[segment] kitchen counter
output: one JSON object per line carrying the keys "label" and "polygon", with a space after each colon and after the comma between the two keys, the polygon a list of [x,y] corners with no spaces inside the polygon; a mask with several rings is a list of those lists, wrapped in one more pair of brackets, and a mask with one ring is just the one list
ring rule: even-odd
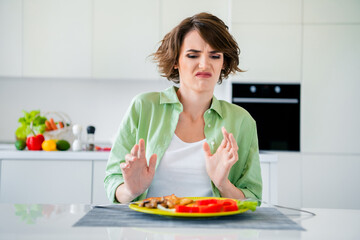
{"label": "kitchen counter", "polygon": [[[316,217],[309,214],[290,211],[283,213],[303,227],[306,231],[290,230],[235,229],[177,228],[150,228],[90,227],[71,227],[90,210],[90,206],[81,204],[66,204],[62,205],[42,204],[25,205],[19,204],[0,204],[0,239],[8,240],[57,239],[111,239],[140,239],[167,240],[210,239],[225,240],[234,239],[355,239],[360,239],[360,210],[338,209],[304,209],[316,213]],[[17,208],[18,214],[15,214]],[[32,212],[28,211],[32,208]]]}
{"label": "kitchen counter", "polygon": [[[0,160],[3,159],[11,160],[9,159],[38,160],[101,160],[106,161],[108,160],[109,152],[95,151],[83,151],[75,152],[70,150],[68,151],[55,151],[51,152],[41,151],[32,151],[24,150],[22,151],[16,150],[15,146],[11,144],[0,144]],[[273,153],[267,152],[260,152],[260,162],[267,163],[273,163],[277,162],[277,155]]]}

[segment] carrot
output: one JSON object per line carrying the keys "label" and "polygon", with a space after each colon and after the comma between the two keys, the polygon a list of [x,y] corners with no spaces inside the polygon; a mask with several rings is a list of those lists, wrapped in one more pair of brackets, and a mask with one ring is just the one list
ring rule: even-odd
{"label": "carrot", "polygon": [[64,128],[64,126],[63,122],[59,122],[59,124],[60,128]]}
{"label": "carrot", "polygon": [[46,127],[46,131],[49,131],[53,130],[50,122],[46,120],[45,123]]}
{"label": "carrot", "polygon": [[58,129],[53,119],[54,118],[50,118],[50,123],[52,127],[53,130],[57,130]]}

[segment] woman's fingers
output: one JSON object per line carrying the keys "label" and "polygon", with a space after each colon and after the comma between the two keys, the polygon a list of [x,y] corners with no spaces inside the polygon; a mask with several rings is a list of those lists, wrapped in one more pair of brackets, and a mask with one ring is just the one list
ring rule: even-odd
{"label": "woman's fingers", "polygon": [[232,148],[236,151],[238,150],[238,146],[236,141],[232,133],[229,135],[229,136]]}
{"label": "woman's fingers", "polygon": [[135,144],[132,149],[131,151],[131,155],[134,156],[138,157],[138,155],[139,145],[137,144]]}
{"label": "woman's fingers", "polygon": [[223,148],[226,148],[227,151],[229,151],[231,147],[231,141],[230,143],[229,133],[226,131],[225,127],[222,127],[222,131],[224,139],[226,143],[225,147]]}
{"label": "woman's fingers", "polygon": [[212,156],[209,144],[206,142],[205,141],[203,145],[203,149],[205,153],[205,154],[207,157],[211,157]]}
{"label": "woman's fingers", "polygon": [[139,140],[139,145],[138,156],[141,160],[142,159],[146,158],[145,143],[146,142],[142,139]]}
{"label": "woman's fingers", "polygon": [[154,172],[155,172],[156,163],[157,161],[157,154],[154,154],[150,157],[149,162],[149,171]]}

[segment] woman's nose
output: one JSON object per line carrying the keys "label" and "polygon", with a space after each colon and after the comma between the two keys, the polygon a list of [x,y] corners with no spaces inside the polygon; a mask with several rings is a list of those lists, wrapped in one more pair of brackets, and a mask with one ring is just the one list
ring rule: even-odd
{"label": "woman's nose", "polygon": [[205,56],[201,56],[199,59],[199,68],[202,69],[206,69],[209,63],[208,60],[209,59]]}

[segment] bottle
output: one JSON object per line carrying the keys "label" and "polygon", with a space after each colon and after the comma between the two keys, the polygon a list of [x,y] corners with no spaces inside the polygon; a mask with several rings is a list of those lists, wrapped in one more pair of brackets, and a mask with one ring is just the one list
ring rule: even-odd
{"label": "bottle", "polygon": [[81,151],[82,149],[81,135],[82,129],[81,125],[76,124],[76,125],[73,126],[72,130],[75,137],[75,141],[74,139],[72,146],[73,151]]}
{"label": "bottle", "polygon": [[89,151],[94,151],[95,147],[94,139],[95,127],[93,126],[88,126],[87,129],[87,141],[86,150]]}

